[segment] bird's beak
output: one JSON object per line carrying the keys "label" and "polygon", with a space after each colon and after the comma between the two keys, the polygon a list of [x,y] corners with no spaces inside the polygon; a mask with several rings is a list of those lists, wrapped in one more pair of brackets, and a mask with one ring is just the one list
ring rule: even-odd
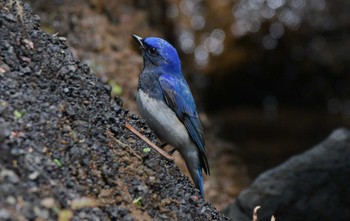
{"label": "bird's beak", "polygon": [[143,42],[143,38],[140,37],[134,34],[132,36],[135,41],[142,47],[140,48],[144,48]]}

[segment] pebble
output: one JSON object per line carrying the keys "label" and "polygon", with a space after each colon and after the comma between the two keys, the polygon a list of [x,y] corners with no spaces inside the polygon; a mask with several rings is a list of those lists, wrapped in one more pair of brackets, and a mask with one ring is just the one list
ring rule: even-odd
{"label": "pebble", "polygon": [[2,169],[0,173],[0,178],[2,179],[6,179],[10,181],[12,183],[17,183],[19,182],[19,178],[15,172],[11,170],[3,169]]}
{"label": "pebble", "polygon": [[11,204],[9,205],[14,205],[18,202],[16,202],[16,198],[13,196],[8,196],[6,199],[6,203]]}
{"label": "pebble", "polygon": [[32,180],[34,180],[40,175],[39,171],[35,171],[33,172],[30,174],[29,174],[28,178]]}
{"label": "pebble", "polygon": [[0,220],[6,220],[10,218],[10,214],[8,213],[6,209],[2,208],[0,210]]}
{"label": "pebble", "polygon": [[33,209],[36,216],[41,218],[45,220],[48,219],[49,215],[49,212],[47,210],[41,209],[37,206],[35,206],[34,209]]}
{"label": "pebble", "polygon": [[11,14],[7,14],[6,16],[5,14],[5,19],[8,21],[12,22],[16,22],[16,20],[15,16]]}
{"label": "pebble", "polygon": [[67,41],[67,38],[65,37],[58,37],[59,40],[63,42]]}
{"label": "pebble", "polygon": [[[10,136],[11,132],[11,130],[10,130],[8,125],[4,124],[1,124],[0,122],[0,141]],[[1,114],[1,110],[0,112]]]}

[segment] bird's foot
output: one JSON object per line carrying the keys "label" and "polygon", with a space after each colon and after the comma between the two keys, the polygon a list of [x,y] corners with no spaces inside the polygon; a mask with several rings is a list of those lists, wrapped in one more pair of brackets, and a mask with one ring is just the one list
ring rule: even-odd
{"label": "bird's foot", "polygon": [[[170,151],[166,151],[171,157],[172,155],[176,150],[176,148],[171,149]],[[165,142],[166,143],[164,143],[159,147],[164,150],[165,147],[169,145],[169,144]]]}
{"label": "bird's foot", "polygon": [[168,147],[168,143],[164,142],[166,143],[161,144],[160,148],[164,149],[167,145]]}
{"label": "bird's foot", "polygon": [[171,149],[173,150],[168,151],[168,153],[171,157],[173,154],[176,150],[176,148]]}
{"label": "bird's foot", "polygon": [[131,131],[133,133],[138,136],[138,137],[144,141],[150,146],[158,152],[163,156],[169,160],[173,161],[174,160],[172,156],[167,153],[167,152],[160,148],[151,141],[146,137],[136,130],[134,127],[127,123],[125,123],[125,127]]}

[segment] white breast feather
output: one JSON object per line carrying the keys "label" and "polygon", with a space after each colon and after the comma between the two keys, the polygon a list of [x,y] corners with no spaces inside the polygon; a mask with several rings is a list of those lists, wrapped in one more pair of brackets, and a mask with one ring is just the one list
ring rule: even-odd
{"label": "white breast feather", "polygon": [[[163,140],[176,148],[181,152],[181,148],[192,146],[192,142],[187,131],[185,127],[178,119],[174,111],[171,110],[164,102],[160,102],[155,99],[150,97],[141,90],[139,90],[137,96],[137,102],[138,108],[143,118],[145,118],[148,124],[155,133]],[[187,151],[192,152],[187,149]]]}

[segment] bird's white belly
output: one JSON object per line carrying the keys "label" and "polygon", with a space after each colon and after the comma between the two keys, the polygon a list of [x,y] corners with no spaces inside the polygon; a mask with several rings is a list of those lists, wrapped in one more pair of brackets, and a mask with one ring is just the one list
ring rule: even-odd
{"label": "bird's white belly", "polygon": [[146,94],[139,88],[137,96],[137,104],[139,111],[142,116],[147,122],[151,129],[163,140],[179,150],[181,152],[181,148],[191,143],[189,135],[185,127],[178,119],[174,111],[171,110],[165,103],[150,97]]}

